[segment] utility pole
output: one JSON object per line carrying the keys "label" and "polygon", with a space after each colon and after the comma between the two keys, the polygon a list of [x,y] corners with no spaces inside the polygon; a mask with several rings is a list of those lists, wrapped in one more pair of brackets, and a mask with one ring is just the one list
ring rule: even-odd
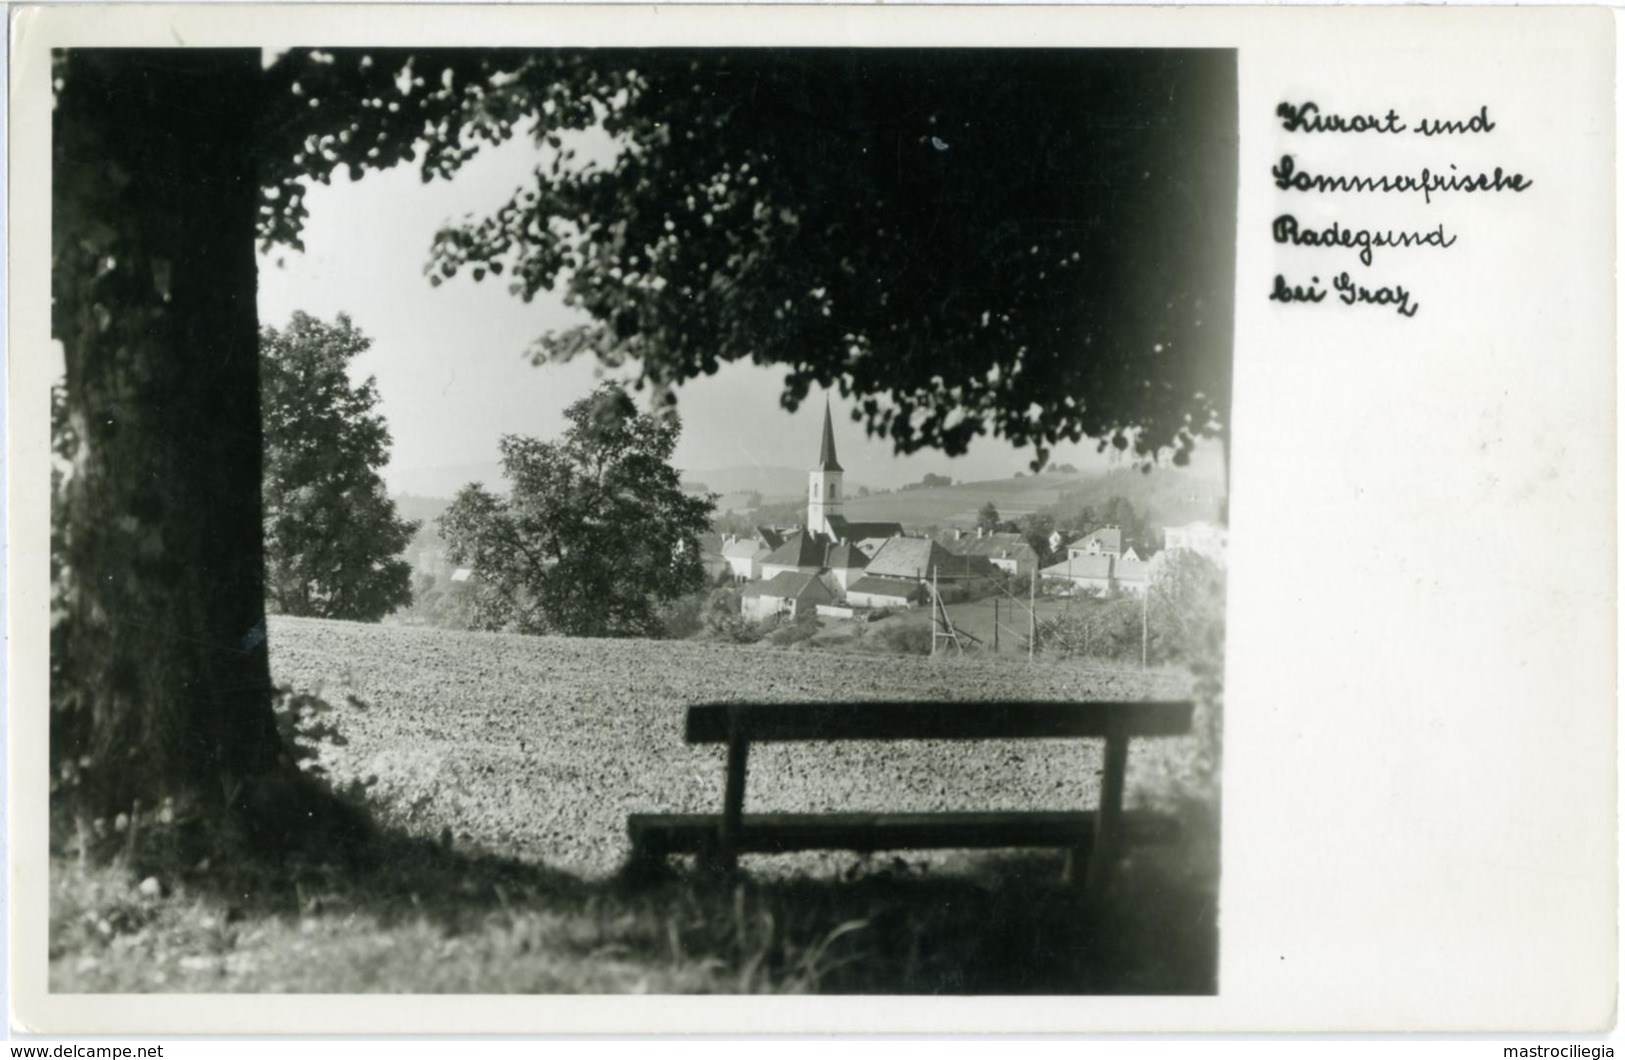
{"label": "utility pole", "polygon": [[999,621],[1000,617],[999,612],[999,596],[993,596],[994,612],[993,649],[996,654],[999,650]]}
{"label": "utility pole", "polygon": [[1148,581],[1142,594],[1142,670],[1147,669],[1148,644],[1148,604],[1150,592],[1150,585]]}
{"label": "utility pole", "polygon": [[1030,575],[1029,638],[1029,661],[1033,661],[1036,643],[1036,569]]}
{"label": "utility pole", "polygon": [[933,566],[931,586],[931,655],[935,657],[939,632],[938,613],[940,606],[940,599],[937,592],[936,570]]}

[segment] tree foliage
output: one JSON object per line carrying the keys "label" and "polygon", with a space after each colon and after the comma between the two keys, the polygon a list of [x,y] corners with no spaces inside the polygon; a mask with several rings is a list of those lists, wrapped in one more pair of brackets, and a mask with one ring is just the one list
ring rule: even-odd
{"label": "tree foliage", "polygon": [[[417,160],[426,179],[452,176],[480,147],[528,134],[539,146],[537,179],[489,217],[445,230],[432,248],[430,278],[502,276],[522,298],[560,287],[591,323],[538,338],[536,356],[634,362],[657,391],[742,358],[783,369],[789,408],[820,384],[857,396],[864,421],[906,453],[934,446],[955,454],[987,432],[1036,449],[1087,436],[1148,455],[1224,428],[1228,409],[1235,84],[1231,52],[850,50],[286,51],[266,70],[259,49],[79,49],[57,53],[53,118],[53,333],[66,351],[64,415],[74,449],[58,507],[62,590],[52,638],[52,759],[96,813],[177,793],[292,835],[310,818],[283,805],[289,759],[277,730],[265,648],[260,430],[253,241],[298,246],[307,183]],[[541,620],[548,582],[539,563],[533,584],[513,583],[512,606]],[[600,132],[614,144],[607,161],[586,160],[579,145]],[[487,497],[514,524],[543,514]],[[517,478],[530,473],[534,445],[514,445]],[[646,625],[639,605],[602,624]]]}
{"label": "tree foliage", "polygon": [[1001,520],[997,507],[990,499],[978,510],[977,521],[978,529],[984,532],[995,532],[999,527]]}
{"label": "tree foliage", "polygon": [[283,330],[267,327],[261,330],[261,402],[266,450],[263,482],[267,605],[273,610],[293,615],[375,622],[412,601],[411,566],[401,557],[420,525],[400,518],[378,473],[388,460],[390,437],[383,416],[375,411],[380,398],[373,377],[352,385],[347,370],[371,342],[342,312],[332,325],[297,312]]}
{"label": "tree foliage", "polygon": [[612,383],[567,408],[568,429],[557,443],[507,435],[501,442],[503,468],[512,492],[505,499],[475,483],[463,488],[440,520],[440,531],[454,560],[472,567],[479,582],[476,624],[481,628],[587,636],[661,636],[661,605],[706,585],[698,537],[708,529],[715,498],[690,496],[681,489],[679,472],[669,464],[680,431],[677,421],[640,413],[624,391]]}
{"label": "tree foliage", "polygon": [[[793,409],[818,385],[858,397],[860,418],[904,453],[934,447],[954,455],[988,432],[1034,448],[1038,465],[1056,443],[1089,437],[1148,456],[1172,448],[1181,463],[1198,436],[1221,434],[1228,411],[1235,149],[1233,52],[1122,50],[591,50],[474,52],[289,51],[268,72],[282,117],[270,124],[273,199],[262,212],[264,238],[296,242],[303,215],[301,176],[390,166],[419,153],[424,179],[450,176],[483,146],[528,134],[539,148],[535,178],[492,214],[446,228],[433,243],[429,279],[502,277],[521,298],[557,289],[591,321],[537,338],[536,360],[592,354],[613,365],[634,362],[657,393],[740,359],[785,369],[784,405]],[[589,130],[611,138],[606,159],[583,147]]]}

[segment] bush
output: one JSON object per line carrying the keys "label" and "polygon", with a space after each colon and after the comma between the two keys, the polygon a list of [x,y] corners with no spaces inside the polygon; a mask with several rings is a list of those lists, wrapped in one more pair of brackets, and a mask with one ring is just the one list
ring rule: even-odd
{"label": "bush", "polygon": [[741,611],[741,594],[733,588],[716,588],[709,593],[702,611],[703,628],[707,638],[728,643],[753,643],[761,638],[762,632],[756,624],[744,620]]}
{"label": "bush", "polygon": [[929,655],[932,650],[932,627],[927,624],[899,623],[883,627],[878,633],[878,639],[886,650],[900,654]]}
{"label": "bush", "polygon": [[808,641],[821,630],[822,626],[814,611],[804,611],[792,621],[783,623],[766,636],[768,641],[776,646],[787,647]]}
{"label": "bush", "polygon": [[706,626],[702,620],[702,611],[708,602],[709,590],[703,590],[681,596],[658,606],[657,615],[664,636],[671,639],[685,639],[698,633]]}

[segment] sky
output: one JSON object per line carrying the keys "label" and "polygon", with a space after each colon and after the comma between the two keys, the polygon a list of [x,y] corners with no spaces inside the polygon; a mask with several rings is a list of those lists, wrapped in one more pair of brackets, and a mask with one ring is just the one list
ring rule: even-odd
{"label": "sky", "polygon": [[[603,372],[591,359],[533,367],[523,353],[535,337],[578,320],[559,298],[544,291],[529,305],[507,291],[505,282],[475,282],[464,274],[433,289],[422,271],[437,229],[468,214],[481,217],[503,204],[545,156],[527,138],[518,137],[473,159],[452,181],[424,184],[415,166],[368,174],[353,184],[341,176],[309,190],[304,253],[278,247],[260,257],[259,315],[262,325],[284,326],[296,309],[327,321],[345,311],[374,345],[351,366],[356,379],[374,376],[394,442],[392,462],[383,475],[393,492],[425,492],[429,485],[495,465],[504,433],[555,439],[564,429],[563,409],[592,390]],[[705,470],[741,466],[805,468],[815,463],[825,400],[817,392],[793,415],[779,405],[782,371],[748,364],[725,365],[715,376],[691,381],[677,391],[683,428],[674,464],[701,479]],[[1008,477],[1027,467],[1033,452],[984,436],[958,459],[934,451],[896,458],[888,440],[866,438],[863,426],[848,419],[852,405],[836,393],[829,395],[836,419],[837,448],[849,481],[883,489],[919,480],[927,471],[965,481]],[[1108,466],[1088,442],[1058,446],[1052,459],[1085,468]]]}

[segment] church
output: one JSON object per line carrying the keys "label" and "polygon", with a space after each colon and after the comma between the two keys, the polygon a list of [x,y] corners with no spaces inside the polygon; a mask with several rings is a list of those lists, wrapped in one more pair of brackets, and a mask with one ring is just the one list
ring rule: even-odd
{"label": "church", "polygon": [[806,528],[838,544],[842,543],[863,548],[864,542],[871,542],[874,547],[863,550],[870,555],[886,540],[902,533],[902,526],[895,522],[851,522],[844,517],[843,470],[837,459],[830,407],[827,400],[818,463],[809,473],[808,503]]}
{"label": "church", "polygon": [[[775,531],[762,527],[753,542],[736,541],[726,546],[739,552],[740,560],[729,559],[737,574],[750,562],[750,585],[741,604],[748,618],[778,613],[795,614],[800,607],[825,601],[813,599],[817,587],[857,608],[917,607],[924,597],[924,582],[935,574],[953,582],[994,573],[985,561],[954,555],[930,538],[905,536],[901,523],[890,521],[855,521],[845,517],[843,471],[837,456],[831,411],[826,401],[819,456],[809,475],[805,526],[780,537]],[[750,561],[743,558],[754,548]]]}

